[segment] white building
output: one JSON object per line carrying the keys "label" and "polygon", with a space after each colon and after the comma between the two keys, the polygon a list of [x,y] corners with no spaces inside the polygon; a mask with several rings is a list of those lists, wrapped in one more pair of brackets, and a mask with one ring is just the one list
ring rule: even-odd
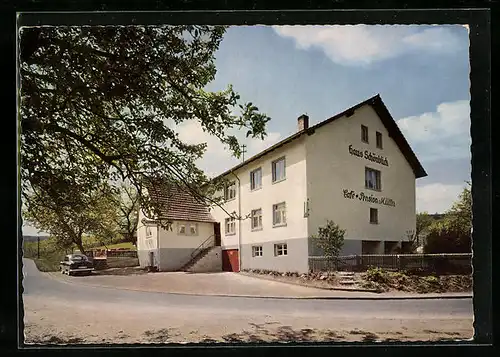
{"label": "white building", "polygon": [[170,271],[185,270],[195,272],[222,271],[220,226],[214,219],[206,206],[198,201],[187,191],[177,186],[164,183],[157,183],[150,186],[147,191],[151,198],[160,203],[161,209],[160,213],[162,220],[171,222],[169,229],[162,227],[156,219],[148,219],[142,210],[139,210],[139,222],[137,230],[137,248],[140,266],[153,268],[159,271]]}
{"label": "white building", "polygon": [[[308,122],[309,118],[304,115],[298,118],[298,132],[221,174],[233,182],[226,188],[224,210],[215,206],[210,214],[221,224],[222,237],[221,244],[224,270],[255,269],[304,272],[309,270],[308,257],[321,254],[309,237],[330,219],[346,231],[344,248],[341,255],[360,254],[381,254],[392,251],[408,240],[408,234],[415,229],[415,180],[427,174],[378,95],[309,128]],[[227,213],[233,212],[248,219],[238,220],[230,218]]]}

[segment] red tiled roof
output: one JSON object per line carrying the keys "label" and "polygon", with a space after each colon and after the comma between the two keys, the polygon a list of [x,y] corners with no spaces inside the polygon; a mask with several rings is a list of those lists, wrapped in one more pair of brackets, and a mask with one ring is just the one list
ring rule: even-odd
{"label": "red tiled roof", "polygon": [[188,188],[183,188],[176,185],[171,185],[164,183],[157,183],[148,186],[148,192],[151,199],[157,202],[161,205],[161,209],[160,214],[162,219],[191,221],[202,222],[217,222],[210,213],[208,207],[203,203],[196,199],[193,194],[189,192]]}

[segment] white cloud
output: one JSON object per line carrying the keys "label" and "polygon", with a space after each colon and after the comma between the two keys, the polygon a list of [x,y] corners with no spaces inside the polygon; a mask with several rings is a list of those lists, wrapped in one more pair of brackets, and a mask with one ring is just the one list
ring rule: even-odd
{"label": "white cloud", "polygon": [[434,160],[447,159],[467,158],[471,157],[470,150],[471,139],[470,134],[470,107],[468,99],[459,101],[443,103],[437,106],[436,112],[424,113],[420,115],[403,118],[396,122],[416,152],[420,159],[430,161]]}
{"label": "white cloud", "polygon": [[[242,160],[234,158],[228,148],[220,142],[218,138],[203,131],[199,122],[195,121],[186,121],[177,126],[176,130],[179,134],[180,139],[189,144],[194,144],[207,143],[207,149],[202,159],[199,160],[198,165],[209,176],[215,176],[236,165]],[[245,138],[246,130],[239,131],[234,130],[230,133],[237,137],[240,143],[246,145],[246,149],[245,158],[248,158],[277,143],[281,138],[281,134],[277,132],[269,132],[264,140],[248,138]]]}
{"label": "white cloud", "polygon": [[404,53],[425,51],[434,52],[452,52],[461,47],[460,39],[448,28],[440,27],[422,29],[418,26],[398,25],[333,25],[331,26],[273,26],[274,30],[281,36],[293,38],[300,49],[319,48],[335,63],[351,66],[359,66],[368,65],[374,62],[398,56]]}
{"label": "white cloud", "polygon": [[442,213],[451,208],[452,204],[457,200],[465,185],[448,185],[441,183],[435,183],[426,185],[416,188],[416,208],[417,212]]}

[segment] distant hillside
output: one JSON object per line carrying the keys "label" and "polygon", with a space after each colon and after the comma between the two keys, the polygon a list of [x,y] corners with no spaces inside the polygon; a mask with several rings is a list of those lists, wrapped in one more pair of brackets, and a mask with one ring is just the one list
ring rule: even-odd
{"label": "distant hillside", "polygon": [[[36,242],[38,238],[38,236],[24,235],[23,236],[23,240],[26,242]],[[45,240],[49,238],[49,236],[39,236],[40,240],[40,241]]]}

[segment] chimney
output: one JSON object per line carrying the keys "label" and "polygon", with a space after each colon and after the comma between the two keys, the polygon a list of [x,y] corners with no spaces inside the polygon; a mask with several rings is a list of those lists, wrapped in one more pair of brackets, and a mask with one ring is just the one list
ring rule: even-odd
{"label": "chimney", "polygon": [[299,116],[297,120],[298,122],[298,131],[302,131],[308,129],[309,125],[309,118],[307,115],[303,114],[304,115]]}

